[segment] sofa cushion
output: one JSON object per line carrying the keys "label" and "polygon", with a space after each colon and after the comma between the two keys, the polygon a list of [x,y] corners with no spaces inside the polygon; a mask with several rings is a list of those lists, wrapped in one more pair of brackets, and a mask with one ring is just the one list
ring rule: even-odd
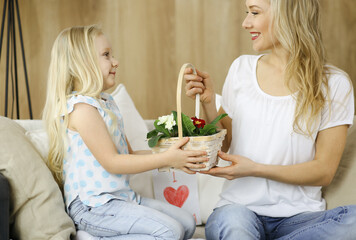
{"label": "sofa cushion", "polygon": [[120,111],[123,117],[125,129],[125,133],[131,146],[133,150],[149,150],[148,143],[147,145],[146,137],[148,130],[145,123],[143,119],[137,110],[133,102],[124,85],[120,84],[111,94],[119,108]]}
{"label": "sofa cushion", "polygon": [[[141,115],[140,115],[124,85],[120,84],[111,94],[119,108],[124,120],[125,133],[129,142],[131,146],[134,151],[139,150],[150,150],[147,143],[146,137],[148,130],[147,126]],[[130,181],[130,185],[133,190],[141,194],[142,196],[150,198],[154,198],[153,190],[152,177],[152,171],[148,171],[146,172],[132,175]]]}
{"label": "sofa cushion", "polygon": [[14,239],[70,239],[70,235],[75,233],[75,227],[70,217],[66,214],[63,199],[60,191],[49,170],[38,153],[25,135],[25,130],[15,122],[5,117],[0,117],[0,140],[1,144],[0,153],[0,171],[9,181],[11,192],[11,200],[10,223],[13,224],[12,231]]}
{"label": "sofa cushion", "polygon": [[356,170],[356,116],[354,119],[353,126],[348,133],[346,144],[342,158],[339,166],[334,178],[332,182],[329,186],[323,188],[323,197],[325,198],[327,205],[327,209],[331,209],[339,206],[352,204],[356,204],[356,190],[355,186]]}

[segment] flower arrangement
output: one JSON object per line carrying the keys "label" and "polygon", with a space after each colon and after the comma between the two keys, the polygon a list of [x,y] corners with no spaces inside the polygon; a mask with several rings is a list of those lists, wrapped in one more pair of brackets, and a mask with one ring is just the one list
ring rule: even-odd
{"label": "flower arrangement", "polygon": [[[163,138],[178,137],[177,115],[177,111],[172,111],[171,115],[162,116],[155,120],[154,125],[155,129],[147,133],[148,144],[151,148],[155,147],[160,139]],[[205,136],[212,135],[217,133],[217,128],[216,123],[227,115],[226,113],[220,115],[216,118],[210,123],[206,124],[205,120],[194,117],[190,118],[186,115],[182,113],[182,124],[183,136]]]}

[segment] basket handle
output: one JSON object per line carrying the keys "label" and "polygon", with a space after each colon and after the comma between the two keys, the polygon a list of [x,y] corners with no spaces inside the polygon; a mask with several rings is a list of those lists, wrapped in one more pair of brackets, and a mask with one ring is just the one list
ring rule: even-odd
{"label": "basket handle", "polygon": [[[177,94],[176,98],[177,106],[178,134],[179,139],[181,139],[183,136],[182,126],[181,107],[181,96],[182,84],[184,76],[185,69],[188,68],[192,68],[193,70],[193,74],[197,74],[195,67],[191,64],[189,63],[185,63],[181,68],[179,73],[177,87]],[[200,106],[200,93],[196,94],[195,109],[195,117],[198,118],[199,118]]]}

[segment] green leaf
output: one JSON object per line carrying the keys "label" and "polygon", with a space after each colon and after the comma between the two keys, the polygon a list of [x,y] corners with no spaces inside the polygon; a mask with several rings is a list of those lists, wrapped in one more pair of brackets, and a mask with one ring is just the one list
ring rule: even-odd
{"label": "green leaf", "polygon": [[149,139],[153,137],[158,135],[159,132],[155,129],[153,129],[153,130],[147,133],[147,139]]}
{"label": "green leaf", "polygon": [[177,112],[176,111],[172,111],[173,116],[176,123],[177,124],[178,124],[177,121],[178,123],[177,118]]}
{"label": "green leaf", "polygon": [[159,120],[157,120],[159,119],[155,120],[154,125],[157,131],[163,133],[166,137],[170,137],[170,133],[169,133],[168,129],[165,128],[164,124],[160,125],[158,125]]}
{"label": "green leaf", "polygon": [[206,135],[212,135],[216,133],[217,133],[217,128],[215,125],[216,128],[214,129],[215,128],[210,129]]}
{"label": "green leaf", "polygon": [[182,113],[182,125],[183,131],[185,136],[193,136],[197,134],[194,134],[194,131],[196,127],[194,125],[192,121],[189,117]]}
{"label": "green leaf", "polygon": [[212,124],[208,124],[206,125],[205,125],[203,129],[200,130],[200,134],[198,135],[202,136],[211,135],[216,133],[217,126]]}
{"label": "green leaf", "polygon": [[[182,126],[183,136],[194,136],[198,135],[194,133],[195,128],[196,128],[193,123],[189,117],[182,113],[181,112],[182,120]],[[173,136],[178,136],[178,124],[177,113],[176,111],[172,111],[174,118],[176,122],[176,135]]]}
{"label": "green leaf", "polygon": [[222,114],[215,118],[215,119],[209,124],[216,125],[218,121],[227,116],[229,115],[225,113],[223,114]]}
{"label": "green leaf", "polygon": [[153,136],[153,137],[149,139],[148,144],[150,148],[152,148],[157,145],[157,144],[159,140],[160,139],[164,137],[164,135],[160,134],[162,135]]}

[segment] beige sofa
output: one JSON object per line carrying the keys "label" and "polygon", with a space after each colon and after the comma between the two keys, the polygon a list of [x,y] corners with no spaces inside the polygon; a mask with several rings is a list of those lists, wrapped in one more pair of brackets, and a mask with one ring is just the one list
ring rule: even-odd
{"label": "beige sofa", "polygon": [[[47,138],[41,120],[11,120],[0,116],[0,173],[8,179],[11,191],[11,197],[10,219],[12,236],[16,239],[69,239],[70,235],[75,235],[74,225],[65,212],[61,194],[49,171],[43,162],[48,150]],[[349,131],[346,147],[339,168],[331,185],[322,190],[327,203],[327,207],[331,208],[341,205],[356,204],[356,189],[354,185],[356,181],[356,127],[352,127]],[[152,121],[142,120],[124,86],[121,85],[112,93],[123,114],[127,137],[134,150],[141,149],[148,149],[145,134],[152,125]],[[194,238],[204,238],[204,224],[212,211],[215,204],[219,198],[219,194],[223,187],[224,179],[198,174],[198,188],[200,212],[203,225],[197,227]],[[131,181],[131,186],[142,195],[148,197],[154,197],[151,171],[146,173],[134,175]]]}

